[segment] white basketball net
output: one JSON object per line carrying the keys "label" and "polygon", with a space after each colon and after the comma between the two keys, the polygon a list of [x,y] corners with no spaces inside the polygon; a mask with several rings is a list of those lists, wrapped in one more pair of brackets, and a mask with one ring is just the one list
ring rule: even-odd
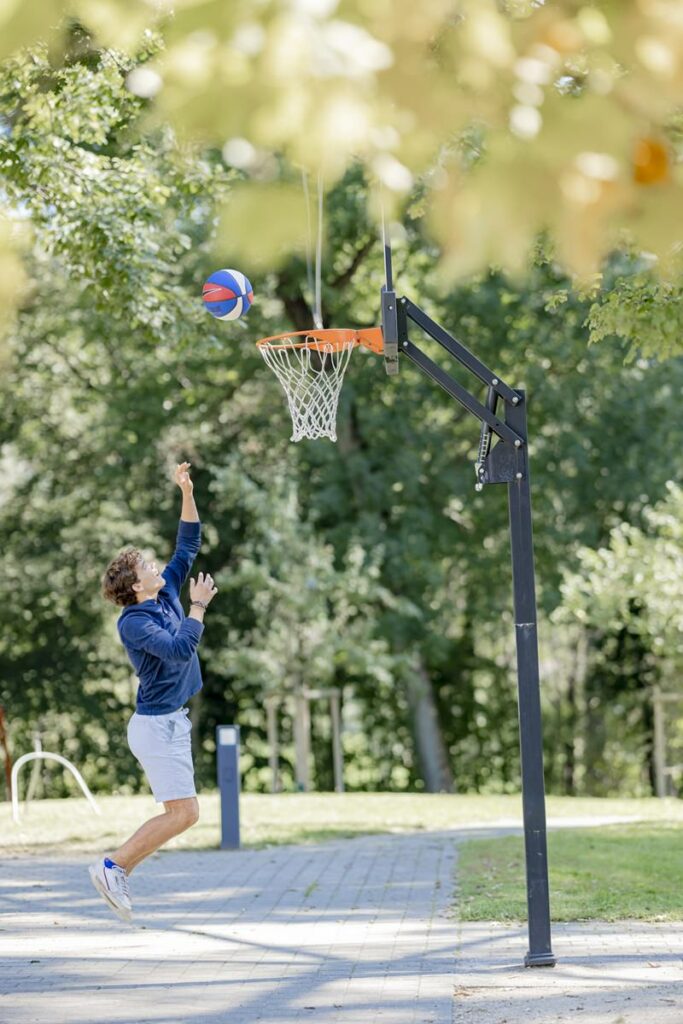
{"label": "white basketball net", "polygon": [[350,341],[335,345],[322,343],[312,336],[297,344],[261,345],[260,350],[264,359],[276,375],[286,394],[292,421],[293,431],[290,440],[329,438],[336,442],[336,418],[339,397],[344,377],[355,343]]}

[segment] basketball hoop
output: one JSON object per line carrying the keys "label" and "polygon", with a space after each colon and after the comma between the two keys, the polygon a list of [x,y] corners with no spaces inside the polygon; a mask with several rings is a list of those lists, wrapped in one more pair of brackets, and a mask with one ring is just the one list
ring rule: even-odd
{"label": "basketball hoop", "polygon": [[346,369],[354,348],[361,346],[379,354],[383,352],[382,328],[377,327],[362,330],[316,328],[306,331],[285,333],[260,340],[257,345],[265,361],[278,378],[285,392],[292,420],[293,432],[290,440],[329,438],[336,442],[336,416],[339,397]]}

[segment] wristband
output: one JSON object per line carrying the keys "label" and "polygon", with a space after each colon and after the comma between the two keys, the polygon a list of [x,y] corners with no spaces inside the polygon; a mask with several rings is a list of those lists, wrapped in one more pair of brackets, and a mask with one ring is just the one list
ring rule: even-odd
{"label": "wristband", "polygon": [[191,606],[192,606],[196,605],[200,607],[201,607],[205,612],[208,606],[208,603],[200,601],[201,600],[192,600],[191,602]]}

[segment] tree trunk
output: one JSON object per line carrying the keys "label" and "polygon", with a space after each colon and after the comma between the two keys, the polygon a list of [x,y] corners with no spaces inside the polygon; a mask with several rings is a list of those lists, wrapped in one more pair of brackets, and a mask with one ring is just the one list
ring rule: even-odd
{"label": "tree trunk", "polygon": [[418,654],[415,660],[415,671],[408,677],[407,694],[411,715],[411,723],[420,768],[427,792],[454,792],[454,782],[447,751],[441,731],[432,684],[421,656]]}
{"label": "tree trunk", "polygon": [[569,673],[567,687],[567,693],[568,711],[565,724],[566,736],[564,744],[563,787],[565,795],[576,796],[576,737],[579,726],[578,691],[585,683],[587,668],[588,642],[586,632],[582,629],[578,637],[573,666]]}
{"label": "tree trunk", "polygon": [[271,774],[271,793],[278,793],[281,789],[279,773],[279,735],[278,718],[280,699],[274,696],[264,698],[267,718],[267,736],[269,755],[269,766]]}
{"label": "tree trunk", "polygon": [[[647,738],[645,752],[645,767],[653,796],[659,796],[658,772],[657,767],[658,753],[656,744],[654,706],[651,700],[649,689],[644,684],[642,695],[642,714],[644,731]],[[648,673],[644,673],[646,679]]]}
{"label": "tree trunk", "polygon": [[308,700],[299,691],[295,695],[294,731],[295,745],[295,769],[296,787],[298,791],[307,792],[310,787],[310,712]]}

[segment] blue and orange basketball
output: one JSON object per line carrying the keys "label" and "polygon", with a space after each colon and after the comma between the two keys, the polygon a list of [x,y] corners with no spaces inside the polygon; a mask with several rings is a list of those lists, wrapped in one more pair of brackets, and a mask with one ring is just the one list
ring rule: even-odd
{"label": "blue and orange basketball", "polygon": [[211,315],[222,320],[233,320],[239,318],[249,310],[254,298],[251,284],[245,275],[239,271],[232,269],[223,269],[213,273],[204,284],[202,296],[206,308]]}

